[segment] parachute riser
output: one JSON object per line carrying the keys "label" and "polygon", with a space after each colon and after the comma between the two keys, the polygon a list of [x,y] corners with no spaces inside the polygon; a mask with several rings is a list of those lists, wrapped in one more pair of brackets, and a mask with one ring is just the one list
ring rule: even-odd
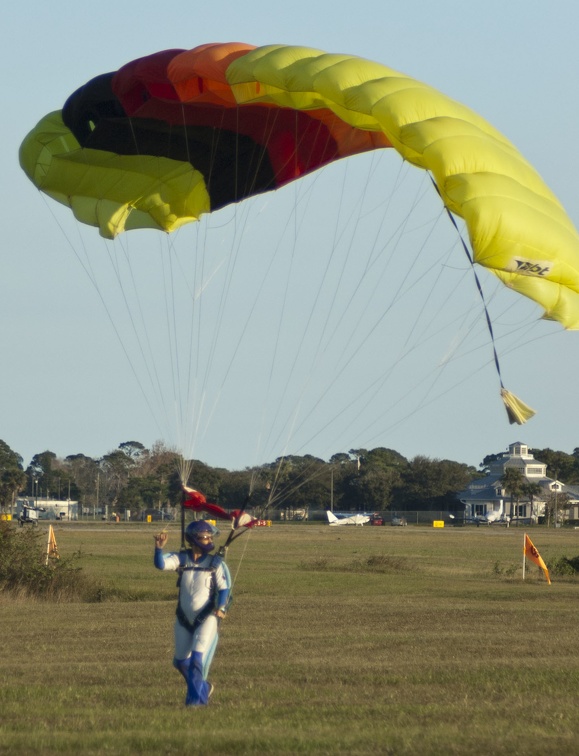
{"label": "parachute riser", "polygon": [[[446,205],[444,205],[445,210],[460,239],[461,245],[470,263],[479,295],[483,305],[487,327],[491,340],[495,367],[500,383],[500,392],[510,424],[523,424],[536,413],[517,397],[506,389],[503,382],[492,323],[483,291],[475,266],[473,257],[458,227],[455,217]],[[429,174],[431,181],[440,197],[442,196],[433,177]]]}
{"label": "parachute riser", "polygon": [[184,489],[181,494],[181,546],[180,551],[186,551],[187,547],[185,537],[185,507],[184,505],[186,498]]}
{"label": "parachute riser", "polygon": [[231,542],[248,530],[248,528],[244,528],[241,532],[236,532],[236,527],[239,522],[241,516],[244,512],[250,501],[252,495],[250,490],[247,495],[244,501],[242,506],[239,511],[237,518],[232,522],[232,527],[228,537],[223,548],[224,548],[226,552]]}

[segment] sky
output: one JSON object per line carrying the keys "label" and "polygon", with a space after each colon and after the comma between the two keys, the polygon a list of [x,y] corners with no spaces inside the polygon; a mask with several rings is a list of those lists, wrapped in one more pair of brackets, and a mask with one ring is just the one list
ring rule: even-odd
{"label": "sky", "polygon": [[[68,210],[40,196],[18,165],[18,146],[43,115],[61,108],[68,95],[91,78],[152,52],[219,41],[296,44],[365,57],[415,77],[472,108],[505,134],[533,164],[564,205],[575,225],[579,224],[577,127],[579,62],[576,51],[579,6],[570,0],[533,0],[387,3],[361,0],[353,6],[300,0],[282,7],[265,2],[204,4],[176,1],[169,5],[103,0],[92,8],[62,0],[56,6],[23,0],[4,9],[1,48],[4,102],[1,167],[2,273],[0,280],[2,387],[0,394],[0,437],[28,463],[33,456],[48,449],[60,457],[80,453],[97,458],[129,440],[150,447],[158,441],[214,466],[238,469],[289,454],[312,454],[324,459],[352,449],[391,447],[408,458],[421,455],[479,466],[486,454],[502,452],[514,441],[571,452],[579,445],[577,389],[579,334],[540,320],[540,310],[481,273],[493,323],[504,384],[538,412],[526,426],[509,426],[501,400],[491,347],[474,279],[456,237],[423,173],[406,165],[394,153],[351,159],[275,193],[218,213],[170,238],[154,232],[136,232],[107,246],[93,228],[80,228]],[[360,270],[378,248],[389,263],[361,281]]]}

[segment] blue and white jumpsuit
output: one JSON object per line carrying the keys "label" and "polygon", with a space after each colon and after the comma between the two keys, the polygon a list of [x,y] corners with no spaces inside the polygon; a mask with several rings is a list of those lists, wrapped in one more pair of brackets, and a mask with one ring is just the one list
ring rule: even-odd
{"label": "blue and white jumpsuit", "polygon": [[210,667],[218,642],[219,619],[215,614],[216,610],[226,610],[231,590],[231,579],[229,569],[221,557],[217,555],[205,554],[195,562],[190,551],[163,553],[162,548],[155,548],[154,565],[159,569],[180,572],[177,617],[174,628],[175,652],[173,664],[183,676],[187,683],[186,705],[202,705],[207,703],[211,688],[207,680]]}

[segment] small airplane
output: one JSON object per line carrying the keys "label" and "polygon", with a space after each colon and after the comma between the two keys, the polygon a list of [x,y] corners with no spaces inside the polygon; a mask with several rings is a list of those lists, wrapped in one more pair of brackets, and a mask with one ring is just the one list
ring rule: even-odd
{"label": "small airplane", "polygon": [[508,518],[505,518],[504,514],[499,512],[495,512],[491,511],[484,515],[477,515],[472,518],[468,521],[478,525],[482,524],[489,525],[494,523],[499,524],[505,524],[508,522]]}
{"label": "small airplane", "polygon": [[330,526],[354,525],[358,525],[362,526],[370,521],[370,517],[362,514],[355,514],[351,516],[340,518],[336,517],[330,510],[327,510],[327,516]]}

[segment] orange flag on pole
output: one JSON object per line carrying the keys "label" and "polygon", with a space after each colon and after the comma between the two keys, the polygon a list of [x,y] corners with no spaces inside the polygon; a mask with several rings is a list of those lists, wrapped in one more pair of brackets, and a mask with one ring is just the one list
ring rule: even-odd
{"label": "orange flag on pole", "polygon": [[[527,534],[524,535],[524,558],[526,557],[529,559],[542,569],[549,585],[551,585],[551,582],[548,569],[543,559]],[[523,578],[524,576],[524,570],[523,572]]]}

